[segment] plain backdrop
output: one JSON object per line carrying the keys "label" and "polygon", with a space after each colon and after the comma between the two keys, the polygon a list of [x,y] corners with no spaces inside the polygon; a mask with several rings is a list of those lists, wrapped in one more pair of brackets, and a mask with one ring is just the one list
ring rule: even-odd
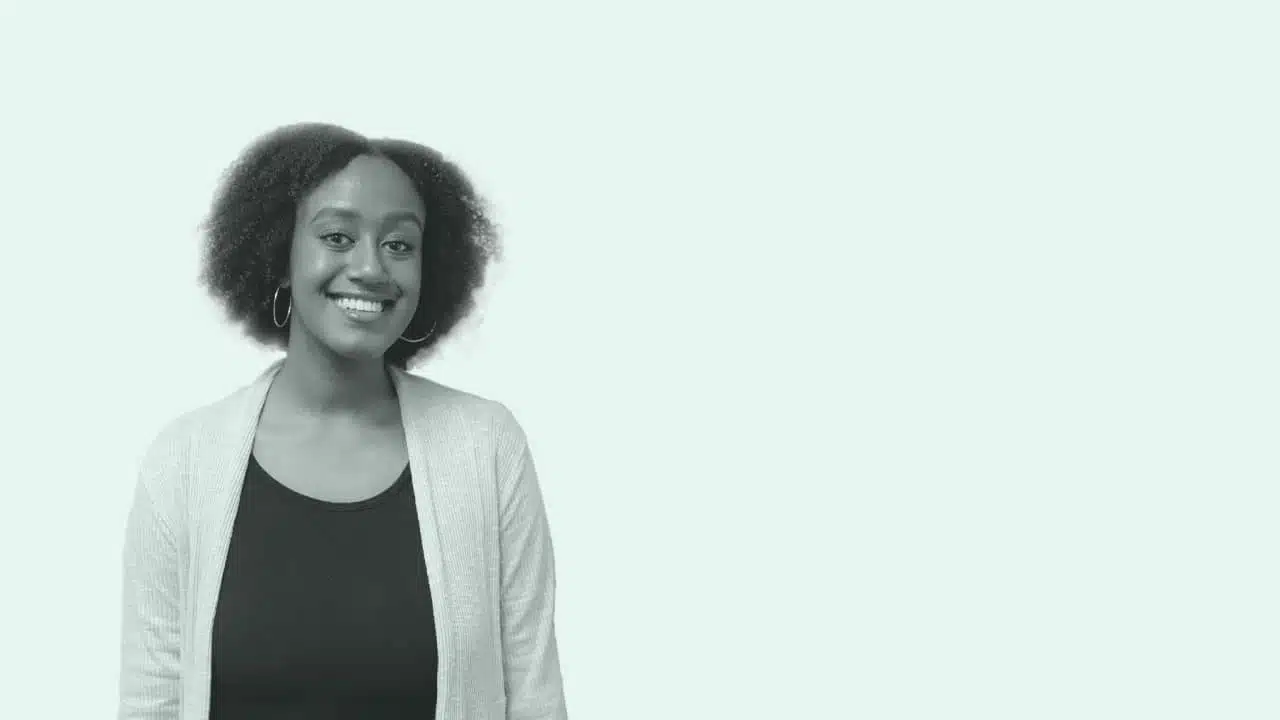
{"label": "plain backdrop", "polygon": [[649,2],[637,3],[9,3],[0,10],[0,211],[5,304],[0,718],[113,717],[118,669],[121,540],[139,454],[167,419],[243,385],[277,356],[245,341],[198,286],[199,225],[222,171],[253,138],[281,124],[314,119],[430,144],[461,164],[491,202],[507,244],[474,315],[418,373],[510,405],[531,436],[558,555],[558,637],[571,718],[1247,719],[1280,717],[1277,552],[1277,177],[1276,12],[1272,2]]}

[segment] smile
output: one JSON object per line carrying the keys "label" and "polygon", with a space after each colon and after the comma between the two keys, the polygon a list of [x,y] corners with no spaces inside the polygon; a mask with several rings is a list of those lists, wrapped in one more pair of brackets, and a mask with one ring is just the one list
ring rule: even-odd
{"label": "smile", "polygon": [[349,317],[358,320],[369,320],[380,316],[389,310],[394,305],[394,301],[381,301],[337,295],[328,295],[330,300]]}

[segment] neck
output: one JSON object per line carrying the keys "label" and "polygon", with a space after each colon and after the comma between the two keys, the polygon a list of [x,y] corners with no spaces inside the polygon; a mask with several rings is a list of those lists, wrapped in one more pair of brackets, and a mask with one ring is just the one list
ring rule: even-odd
{"label": "neck", "polygon": [[318,416],[378,419],[397,408],[394,387],[387,367],[381,358],[352,359],[339,357],[332,354],[291,347],[273,384],[290,406],[303,413]]}

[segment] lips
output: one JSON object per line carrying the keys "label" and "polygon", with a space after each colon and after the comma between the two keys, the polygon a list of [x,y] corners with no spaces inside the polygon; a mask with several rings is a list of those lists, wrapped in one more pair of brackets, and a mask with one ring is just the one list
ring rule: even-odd
{"label": "lips", "polygon": [[368,322],[379,319],[385,315],[395,303],[395,300],[338,294],[326,294],[329,298],[343,314],[353,321],[362,322]]}
{"label": "lips", "polygon": [[362,307],[374,309],[387,309],[395,303],[394,299],[380,296],[360,295],[356,295],[336,293],[328,293],[326,297],[342,305],[354,307]]}

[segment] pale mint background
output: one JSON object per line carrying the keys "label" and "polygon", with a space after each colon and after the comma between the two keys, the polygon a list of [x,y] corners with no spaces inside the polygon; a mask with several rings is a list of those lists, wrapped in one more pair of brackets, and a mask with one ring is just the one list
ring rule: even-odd
{"label": "pale mint background", "polygon": [[6,426],[0,718],[110,717],[115,709],[120,544],[137,455],[166,419],[246,382],[272,358],[240,340],[197,286],[197,226],[223,167],[256,135],[280,123],[321,119],[434,144],[462,164],[494,203],[509,247],[475,318],[422,373],[509,404],[527,427],[539,464],[558,554],[561,657],[572,718],[626,720],[731,718],[1065,720],[1280,718],[1277,553],[1277,196],[1277,14],[1269,2],[635,3],[419,3],[265,4],[19,3],[0,9],[0,57]]}

